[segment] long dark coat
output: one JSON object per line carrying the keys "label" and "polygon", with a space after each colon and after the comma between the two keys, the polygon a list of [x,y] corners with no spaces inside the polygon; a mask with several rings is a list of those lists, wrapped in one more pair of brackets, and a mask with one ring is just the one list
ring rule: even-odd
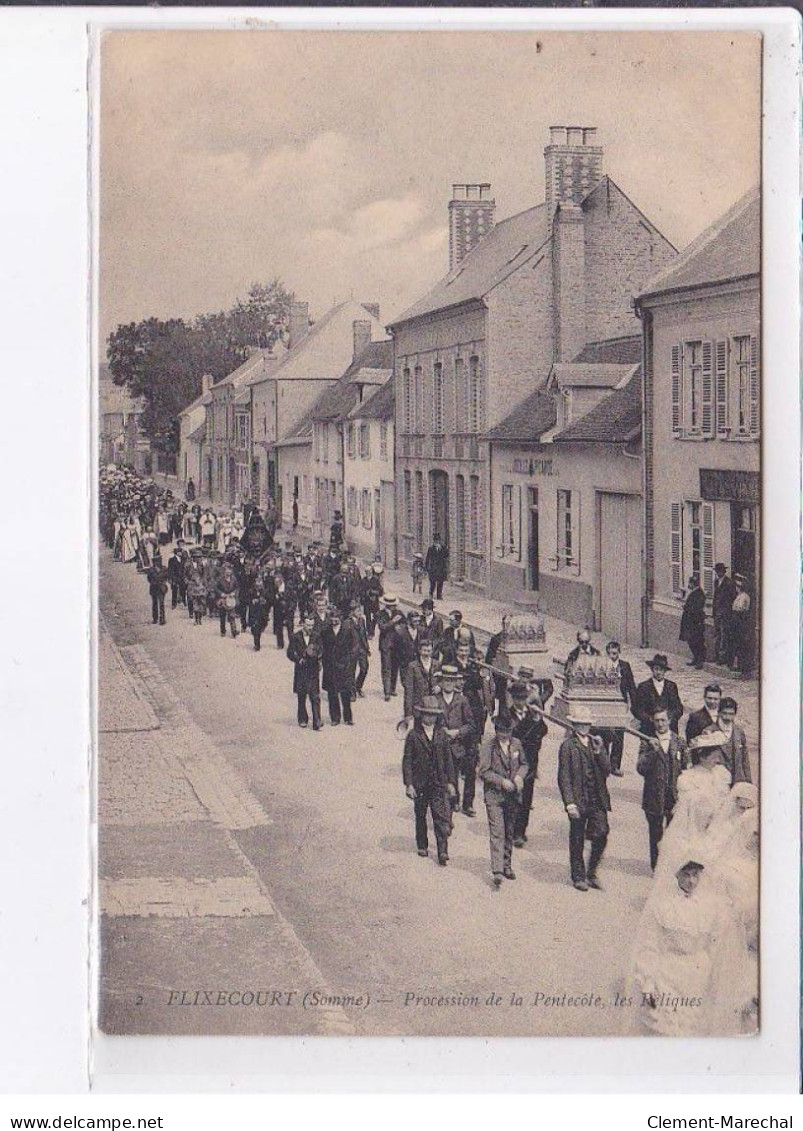
{"label": "long dark coat", "polygon": [[430,578],[437,580],[444,580],[448,577],[449,559],[449,552],[447,547],[443,545],[437,547],[433,544],[428,548],[425,560],[425,569]]}
{"label": "long dark coat", "polygon": [[607,785],[607,778],[610,772],[610,764],[604,748],[595,751],[590,741],[587,751],[583,749],[576,736],[572,735],[564,740],[559,748],[558,763],[558,785],[564,805],[575,804],[581,816],[585,816],[597,806],[587,792],[585,773],[585,763],[589,758],[602,808],[607,811],[612,810]]}
{"label": "long dark coat", "polygon": [[648,679],[638,685],[631,709],[639,721],[641,731],[649,736],[655,734],[652,718],[655,709],[662,707],[668,711],[672,731],[677,733],[680,719],[684,712],[684,707],[679,695],[677,684],[665,678],[661,695],[657,693],[652,679]]}
{"label": "long dark coat", "polygon": [[690,592],[685,601],[681,618],[679,640],[688,642],[697,639],[705,632],[705,613],[706,595],[704,590],[698,587]]}
{"label": "long dark coat", "polygon": [[292,635],[287,651],[287,658],[295,664],[294,673],[293,691],[297,694],[317,695],[320,691],[320,680],[322,645],[319,637],[313,632],[308,646],[300,630]]}
{"label": "long dark coat", "polygon": [[661,816],[672,813],[677,800],[677,782],[679,775],[689,765],[684,745],[676,735],[670,733],[670,743],[666,753],[661,749],[654,749],[650,743],[642,741],[637,758],[637,772],[644,777],[642,800],[642,808],[647,815]]}
{"label": "long dark coat", "polygon": [[447,784],[457,785],[457,772],[450,752],[448,740],[440,725],[436,725],[431,743],[419,720],[406,737],[402,765],[402,774],[405,787],[412,785],[418,794],[430,795],[434,793],[445,795]]}
{"label": "long dark coat", "polygon": [[330,624],[324,631],[322,639],[323,649],[323,689],[328,692],[350,695],[355,689],[355,672],[360,647],[356,627],[347,617],[342,623],[336,635]]}

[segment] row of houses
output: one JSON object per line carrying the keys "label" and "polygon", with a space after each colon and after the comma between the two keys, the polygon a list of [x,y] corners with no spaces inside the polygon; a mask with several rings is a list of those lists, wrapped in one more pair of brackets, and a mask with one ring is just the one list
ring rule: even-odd
{"label": "row of houses", "polygon": [[132,467],[142,475],[150,475],[152,466],[151,446],[141,428],[141,420],[145,405],[141,399],[132,397],[125,387],[115,384],[106,363],[99,366],[98,389],[99,429],[99,457],[102,465],[113,464]]}
{"label": "row of houses", "polygon": [[437,532],[449,544],[451,581],[521,605],[531,604],[631,643],[673,648],[688,575],[698,572],[713,595],[713,565],[722,560],[755,582],[759,572],[760,205],[757,191],[748,195],[680,254],[603,169],[603,151],[592,128],[553,127],[545,151],[545,200],[500,222],[489,183],[455,185],[448,205],[450,269],[431,290],[385,328],[374,303],[342,303],[310,327],[306,304],[294,304],[289,341],[270,353],[258,349],[236,372],[204,392],[181,416],[180,473],[215,501],[228,504],[245,495],[274,498],[287,525],[297,507],[299,526],[324,537],[336,509],[343,512],[347,541],[360,554],[406,568]]}

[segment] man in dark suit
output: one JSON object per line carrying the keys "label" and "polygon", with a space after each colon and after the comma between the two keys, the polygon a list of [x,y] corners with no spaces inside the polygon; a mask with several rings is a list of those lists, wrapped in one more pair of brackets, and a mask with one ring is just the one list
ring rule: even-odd
{"label": "man in dark suit", "polygon": [[476,644],[473,632],[469,627],[463,625],[463,613],[456,609],[449,613],[449,623],[443,631],[438,646],[438,650],[442,663],[453,664],[456,658],[458,640],[462,634],[467,633],[472,657],[476,654]]}
{"label": "man in dark suit", "polygon": [[599,651],[591,642],[591,637],[589,629],[585,628],[577,632],[576,637],[577,645],[569,652],[566,663],[567,670],[576,662],[580,655],[595,656],[600,655]]}
{"label": "man in dark suit", "polygon": [[424,564],[429,580],[429,597],[435,596],[438,600],[442,599],[443,584],[448,575],[449,563],[449,550],[441,543],[440,535],[436,533],[433,537],[433,544],[428,548]]}
{"label": "man in dark suit", "polygon": [[431,598],[425,598],[421,603],[422,617],[420,625],[420,631],[421,637],[431,640],[433,647],[437,652],[444,630],[444,623],[440,615],[434,612],[434,603]]}
{"label": "man in dark suit", "polygon": [[377,620],[379,635],[379,645],[384,698],[386,702],[397,693],[396,689],[398,674],[398,654],[396,640],[396,631],[404,622],[403,615],[397,606],[397,598],[391,594],[383,596],[383,606]]}
{"label": "man in dark suit", "polygon": [[419,641],[418,656],[407,667],[404,689],[404,717],[411,721],[414,717],[414,708],[421,705],[425,697],[437,695],[440,685],[440,663],[433,658],[432,640],[422,637]]}
{"label": "man in dark suit", "polygon": [[[606,653],[618,674],[622,699],[632,711],[636,692],[636,687],[631,665],[621,658],[621,646],[619,642],[614,640],[609,642],[606,648]],[[621,769],[624,741],[624,731],[618,728],[604,728],[600,733],[609,755],[612,775],[619,777],[624,776]]]}
{"label": "man in dark suit", "polygon": [[355,673],[359,652],[359,642],[356,628],[348,616],[344,619],[340,610],[334,609],[331,614],[329,625],[324,631],[322,639],[323,649],[323,687],[328,696],[330,720],[333,726],[339,725],[342,719],[348,725],[353,725],[352,706],[352,695],[355,689]]}
{"label": "man in dark suit", "polygon": [[670,670],[666,654],[656,654],[647,664],[652,673],[652,677],[637,685],[633,713],[639,722],[642,733],[649,736],[655,736],[653,720],[654,711],[659,707],[665,707],[668,712],[671,730],[677,735],[680,719],[684,712],[684,707],[679,695],[677,684],[666,678],[666,672]]}
{"label": "man in dark suit", "polygon": [[417,658],[420,639],[420,613],[416,610],[410,610],[407,615],[406,622],[399,625],[397,629],[394,644],[396,652],[398,670],[401,678],[402,684],[406,688],[406,668]]}
{"label": "man in dark suit", "polygon": [[700,709],[690,713],[685,726],[686,743],[689,743],[708,728],[717,727],[722,691],[721,686],[717,683],[710,683],[704,689],[704,706]]}
{"label": "man in dark suit", "polygon": [[531,694],[527,684],[521,681],[516,681],[511,685],[510,692],[512,701],[510,712],[513,729],[513,737],[519,741],[527,768],[520,804],[515,817],[513,846],[522,847],[527,841],[527,831],[533,799],[534,783],[538,775],[539,756],[542,742],[549,730],[541,717],[540,709],[543,705],[538,694]]}
{"label": "man in dark suit", "polygon": [[654,872],[657,863],[660,843],[666,826],[670,823],[677,800],[677,783],[679,775],[687,766],[687,757],[684,745],[677,735],[671,732],[666,708],[659,707],[654,711],[652,719],[655,731],[655,738],[642,740],[637,761],[637,772],[644,777],[642,807],[648,824],[649,836],[650,865]]}
{"label": "man in dark suit", "polygon": [[727,567],[723,562],[715,563],[714,570],[713,617],[714,623],[716,658],[718,663],[725,664],[729,662],[729,647],[731,628],[732,606],[736,591],[733,581],[728,576]]}
{"label": "man in dark suit", "polygon": [[431,811],[439,865],[446,866],[448,862],[448,839],[452,828],[451,797],[456,795],[457,780],[455,767],[451,757],[448,740],[440,723],[440,707],[435,697],[427,697],[416,709],[416,724],[406,735],[402,767],[402,775],[407,797],[414,802],[416,843],[419,857],[428,857],[427,811]]}
{"label": "man in dark suit", "polygon": [[320,639],[314,632],[314,616],[309,612],[303,616],[301,629],[292,635],[287,651],[287,657],[294,665],[294,675],[293,690],[297,697],[297,717],[299,726],[307,728],[309,720],[306,705],[307,698],[309,700],[312,714],[313,730],[317,731],[321,729],[320,691],[320,665],[322,650]]}
{"label": "man in dark suit", "polygon": [[706,595],[700,584],[700,578],[698,574],[693,574],[689,579],[688,585],[689,589],[684,605],[681,618],[679,639],[688,643],[693,658],[687,664],[701,670],[706,658],[705,633],[705,613]]}
{"label": "man in dark suit", "polygon": [[502,711],[494,717],[495,737],[482,748],[478,768],[478,776],[483,783],[489,832],[491,865],[494,885],[500,887],[504,879],[515,880],[516,876],[512,868],[512,855],[515,822],[527,769],[520,743],[512,735],[513,723],[507,711]]}
{"label": "man in dark suit", "polygon": [[[596,876],[607,842],[609,831],[608,812],[612,809],[607,784],[610,767],[601,737],[591,734],[592,718],[587,706],[579,704],[570,708],[567,719],[573,726],[573,731],[560,745],[558,757],[558,785],[569,821],[569,848],[571,881],[576,889],[584,892],[591,888],[599,890],[602,886]],[[587,866],[584,857],[584,840],[590,840],[591,848]]]}

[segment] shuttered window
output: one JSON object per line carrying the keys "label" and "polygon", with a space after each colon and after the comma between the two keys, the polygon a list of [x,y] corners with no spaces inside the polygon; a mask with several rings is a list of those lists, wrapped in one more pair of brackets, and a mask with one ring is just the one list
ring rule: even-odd
{"label": "shuttered window", "polygon": [[683,596],[683,542],[682,519],[683,511],[682,504],[674,501],[670,506],[670,549],[671,571],[671,585],[673,595],[678,598]]}
{"label": "shuttered window", "polygon": [[409,368],[405,368],[403,372],[403,427],[406,434],[410,434],[413,430],[413,396],[411,372]]}
{"label": "shuttered window", "polygon": [[681,363],[681,345],[673,345],[671,352],[671,386],[672,408],[672,427],[673,435],[678,437],[682,435],[683,418],[682,413]]}
{"label": "shuttered window", "polygon": [[371,508],[370,493],[368,489],[363,489],[361,493],[361,517],[363,529],[371,529],[372,525],[372,513]]}
{"label": "shuttered window", "polygon": [[355,441],[355,425],[351,423],[348,425],[347,436],[347,449],[349,459],[354,459],[356,454]]}
{"label": "shuttered window", "polygon": [[728,367],[729,359],[729,344],[727,340],[718,340],[715,345],[715,389],[716,411],[716,432],[721,438],[728,435],[730,418],[729,407]]}
{"label": "shuttered window", "polygon": [[576,492],[559,488],[557,492],[557,568],[580,568],[579,550],[579,498]]}
{"label": "shuttered window", "polygon": [[701,584],[709,600],[713,599],[714,585],[714,508],[712,503],[704,502],[701,504],[702,518],[702,559]]}
{"label": "shuttered window", "polygon": [[701,346],[701,425],[700,430],[702,435],[709,438],[714,436],[714,399],[713,376],[713,344],[709,341],[704,341]]}
{"label": "shuttered window", "polygon": [[433,433],[436,435],[443,435],[445,431],[444,412],[444,390],[443,369],[442,364],[439,362],[434,364],[433,371]]}
{"label": "shuttered window", "polygon": [[415,525],[416,545],[419,550],[423,549],[424,541],[424,522],[425,506],[423,473],[419,471],[415,472],[416,496],[416,521]]}
{"label": "shuttered window", "polygon": [[380,459],[387,462],[388,456],[388,427],[386,422],[382,422],[380,425]]}
{"label": "shuttered window", "polygon": [[360,457],[364,459],[370,458],[370,435],[368,423],[361,423],[359,430],[359,439]]}
{"label": "shuttered window", "polygon": [[454,431],[460,433],[465,431],[465,421],[466,417],[465,400],[465,366],[462,357],[455,360],[454,376],[455,408],[455,422]]}
{"label": "shuttered window", "polygon": [[417,434],[422,433],[424,429],[423,420],[423,374],[421,366],[416,366],[414,370],[414,379],[413,402],[414,416],[413,431]]}
{"label": "shuttered window", "polygon": [[467,397],[468,405],[468,424],[467,431],[476,434],[481,430],[481,379],[479,358],[473,355],[469,360],[469,371]]}
{"label": "shuttered window", "polygon": [[750,432],[754,437],[758,437],[760,430],[760,364],[758,335],[752,335],[750,339]]}
{"label": "shuttered window", "polygon": [[404,506],[405,528],[407,533],[412,533],[413,527],[413,508],[411,472],[405,470],[404,475]]}

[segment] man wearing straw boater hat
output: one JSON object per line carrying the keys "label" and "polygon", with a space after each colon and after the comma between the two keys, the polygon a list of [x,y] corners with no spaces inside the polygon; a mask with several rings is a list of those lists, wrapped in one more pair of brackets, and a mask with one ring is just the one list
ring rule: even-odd
{"label": "man wearing straw boater hat", "polygon": [[512,737],[513,723],[506,710],[502,710],[494,718],[495,737],[481,751],[477,776],[483,781],[489,830],[491,863],[494,886],[500,888],[503,878],[514,881],[515,875],[512,869],[512,854],[515,822],[527,769],[520,743]]}
{"label": "man wearing straw boater hat", "polygon": [[[593,721],[589,709],[583,704],[573,704],[566,718],[573,730],[560,745],[558,759],[558,785],[569,821],[569,847],[571,880],[576,890],[586,892],[589,888],[602,889],[597,874],[607,841],[609,830],[607,813],[612,810],[606,781],[611,770],[601,737],[590,734]],[[584,840],[592,842],[587,866],[584,857]]]}
{"label": "man wearing straw boater hat", "polygon": [[448,862],[448,840],[451,829],[451,797],[456,796],[456,771],[450,753],[448,740],[440,724],[441,712],[440,706],[435,696],[426,696],[421,704],[414,709],[416,720],[414,727],[406,736],[402,767],[403,780],[407,797],[414,802],[416,844],[419,857],[428,857],[427,810],[431,812],[437,850],[438,864],[445,867]]}

